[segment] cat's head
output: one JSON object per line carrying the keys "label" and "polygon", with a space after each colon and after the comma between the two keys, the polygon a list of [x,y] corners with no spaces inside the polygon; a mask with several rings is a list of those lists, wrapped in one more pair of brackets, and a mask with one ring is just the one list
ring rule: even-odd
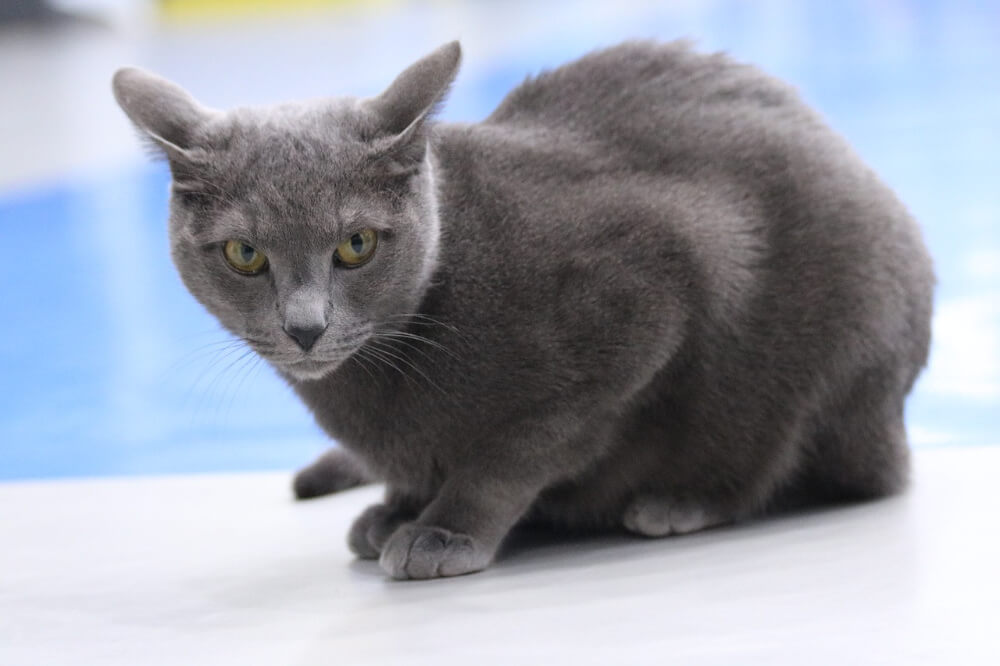
{"label": "cat's head", "polygon": [[319,378],[334,370],[381,327],[394,327],[415,311],[435,269],[439,236],[432,157],[428,149],[428,121],[457,73],[461,52],[457,41],[444,46],[407,68],[380,96],[362,100],[346,98],[224,112],[204,108],[176,84],[134,68],[120,69],[112,79],[117,102],[155,150],[166,157],[171,168],[170,235],[172,256],[188,289],[229,331],[242,338],[284,374],[299,381]]}

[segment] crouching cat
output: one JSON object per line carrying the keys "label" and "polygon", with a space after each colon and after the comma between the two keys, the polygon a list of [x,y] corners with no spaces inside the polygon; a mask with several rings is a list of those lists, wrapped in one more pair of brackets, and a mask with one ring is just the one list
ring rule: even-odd
{"label": "crouching cat", "polygon": [[903,421],[904,399],[927,360],[934,277],[919,230],[895,196],[789,87],[722,55],[698,55],[684,44],[630,43],[596,53],[522,83],[480,124],[436,124],[431,121],[459,67],[460,46],[451,42],[410,66],[381,95],[219,111],[200,106],[181,87],[131,67],[116,72],[112,86],[120,106],[171,167],[170,233],[172,256],[189,291],[225,326],[274,366],[343,448],[333,450],[296,478],[297,495],[308,498],[374,479],[386,483],[385,499],[359,516],[347,539],[354,554],[375,559],[395,578],[454,576],[486,568],[509,530],[524,520],[573,529],[624,529],[650,538],[692,532],[805,502],[865,499],[898,492],[906,483],[908,451]]}

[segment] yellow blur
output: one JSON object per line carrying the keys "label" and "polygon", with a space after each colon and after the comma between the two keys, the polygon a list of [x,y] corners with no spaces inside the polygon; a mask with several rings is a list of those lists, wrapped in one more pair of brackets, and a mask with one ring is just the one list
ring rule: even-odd
{"label": "yellow blur", "polygon": [[238,17],[292,14],[318,10],[353,6],[382,7],[397,3],[393,0],[160,0],[160,12],[164,18],[180,21],[195,20],[211,20]]}

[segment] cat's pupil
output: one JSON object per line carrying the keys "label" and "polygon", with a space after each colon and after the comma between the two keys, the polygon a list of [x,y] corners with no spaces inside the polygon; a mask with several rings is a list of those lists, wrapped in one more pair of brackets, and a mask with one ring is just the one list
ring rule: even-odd
{"label": "cat's pupil", "polygon": [[244,262],[248,263],[252,262],[256,254],[256,250],[250,246],[241,243],[240,247],[240,251],[241,257]]}
{"label": "cat's pupil", "polygon": [[350,238],[351,249],[357,254],[361,254],[364,247],[364,240],[360,234],[355,234]]}

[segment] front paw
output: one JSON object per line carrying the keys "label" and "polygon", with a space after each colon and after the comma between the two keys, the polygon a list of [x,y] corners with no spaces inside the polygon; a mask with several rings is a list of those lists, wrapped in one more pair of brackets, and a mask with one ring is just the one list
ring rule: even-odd
{"label": "front paw", "polygon": [[374,479],[359,460],[342,449],[335,448],[329,450],[313,463],[296,474],[293,483],[293,490],[296,498],[300,500],[315,498],[334,493],[368,483]]}
{"label": "front paw", "polygon": [[397,528],[401,524],[410,518],[413,514],[404,514],[399,510],[384,504],[377,504],[369,507],[355,520],[348,534],[348,545],[351,551],[361,559],[377,559],[385,543]]}
{"label": "front paw", "polygon": [[423,579],[461,575],[482,570],[489,564],[493,554],[485,549],[472,537],[437,527],[412,523],[408,523],[399,527],[387,541],[381,552],[380,566],[395,579]]}

